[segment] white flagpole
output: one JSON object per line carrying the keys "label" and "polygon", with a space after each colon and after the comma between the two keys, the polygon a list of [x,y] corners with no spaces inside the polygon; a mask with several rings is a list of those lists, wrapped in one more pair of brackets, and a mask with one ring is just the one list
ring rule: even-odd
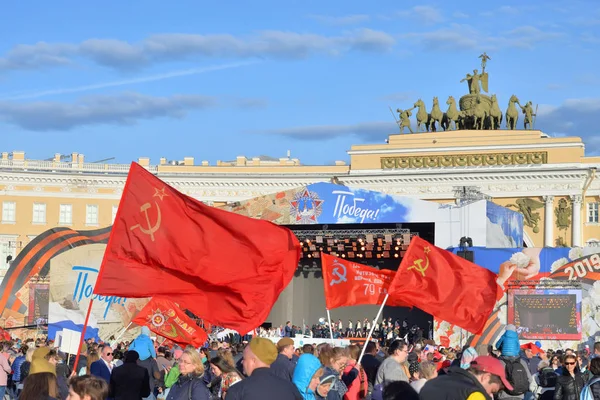
{"label": "white flagpole", "polygon": [[118,343],[121,338],[129,328],[132,324],[132,322],[130,322],[127,327],[124,328],[119,334],[115,340],[115,343]]}
{"label": "white flagpole", "polygon": [[375,326],[375,321],[378,321],[389,296],[387,293],[374,320],[371,326],[371,328],[364,344],[362,348],[360,356],[357,362],[359,365],[365,353],[366,347],[366,346],[371,339]]}
{"label": "white flagpole", "polygon": [[331,338],[333,341],[333,334],[331,322],[331,318],[329,309],[326,309],[327,313],[328,320],[330,333]]}

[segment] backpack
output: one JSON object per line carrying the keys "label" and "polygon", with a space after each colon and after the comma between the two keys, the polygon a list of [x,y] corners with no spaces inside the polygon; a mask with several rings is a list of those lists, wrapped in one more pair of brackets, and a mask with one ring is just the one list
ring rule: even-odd
{"label": "backpack", "polygon": [[600,382],[600,378],[595,378],[591,380],[584,386],[580,396],[580,400],[593,400],[595,399],[593,394],[591,388],[592,385],[598,382]]}
{"label": "backpack", "polygon": [[556,385],[557,377],[558,376],[552,368],[544,368],[539,372],[538,377],[540,384],[540,386],[544,388],[548,388],[552,387],[553,389]]}
{"label": "backpack", "polygon": [[520,358],[516,358],[512,359],[503,359],[506,365],[506,377],[509,383],[513,386],[513,390],[503,389],[507,394],[514,395],[521,395],[525,393],[529,390],[529,381],[527,373],[526,368],[521,362]]}

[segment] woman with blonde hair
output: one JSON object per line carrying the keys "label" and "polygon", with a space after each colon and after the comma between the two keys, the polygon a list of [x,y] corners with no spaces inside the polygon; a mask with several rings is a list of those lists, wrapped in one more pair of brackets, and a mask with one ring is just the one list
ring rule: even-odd
{"label": "woman with blonde hair", "polygon": [[101,359],[100,358],[99,353],[96,351],[90,351],[90,352],[87,357],[87,364],[86,366],[81,368],[78,373],[79,376],[87,375],[91,375],[91,364]]}
{"label": "woman with blonde hair", "polygon": [[195,350],[185,348],[181,356],[179,362],[179,369],[180,375],[178,380],[170,389],[167,400],[210,400],[210,393],[202,379],[205,370],[201,355]]}

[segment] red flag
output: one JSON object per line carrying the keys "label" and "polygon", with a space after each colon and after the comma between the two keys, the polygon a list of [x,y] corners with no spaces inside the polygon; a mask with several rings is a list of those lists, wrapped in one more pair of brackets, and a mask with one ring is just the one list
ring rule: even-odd
{"label": "red flag", "polygon": [[183,345],[190,344],[197,348],[205,345],[208,339],[208,334],[189,317],[173,302],[166,299],[153,298],[138,314],[132,321],[137,324],[142,326],[146,326],[153,332],[173,342]]}
{"label": "red flag", "polygon": [[95,294],[139,298],[159,296],[171,299],[201,318],[215,325],[233,329],[243,334],[261,325],[266,319],[277,298],[291,280],[298,265],[301,249],[297,239],[289,229],[265,221],[253,219],[208,206],[175,190],[137,164],[132,163],[94,291]]}
{"label": "red flag", "polygon": [[390,295],[395,295],[407,302],[434,316],[459,326],[473,333],[480,333],[492,311],[495,304],[497,291],[496,274],[455,255],[448,251],[439,248],[418,237],[413,237],[409,246],[389,289]]}
{"label": "red flag", "polygon": [[[365,265],[348,261],[341,258],[322,253],[321,257],[326,305],[329,310],[340,307],[367,304],[381,304],[387,292],[391,282],[396,272],[389,270],[381,270]],[[391,295],[386,304],[393,306],[408,306],[406,303]]]}

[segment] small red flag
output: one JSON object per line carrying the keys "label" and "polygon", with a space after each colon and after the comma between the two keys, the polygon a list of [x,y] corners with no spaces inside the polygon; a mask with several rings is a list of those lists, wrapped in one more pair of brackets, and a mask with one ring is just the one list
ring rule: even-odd
{"label": "small red flag", "polygon": [[280,294],[292,279],[300,258],[300,243],[289,229],[265,221],[253,219],[208,206],[175,190],[136,163],[132,163],[94,291],[95,294],[137,298],[160,296],[169,298],[211,324],[232,329],[243,334],[262,325]]}
{"label": "small red flag", "polygon": [[150,302],[144,307],[132,321],[137,324],[142,326],[146,326],[153,332],[171,341],[181,345],[192,345],[197,348],[205,345],[208,339],[207,333],[200,327],[178,307],[178,305],[171,301],[166,299],[152,298]]}
{"label": "small red flag", "polygon": [[[348,306],[372,304],[372,305],[381,304],[387,292],[391,282],[396,272],[391,270],[381,270],[365,265],[348,261],[344,259],[322,253],[321,257],[326,305],[329,310],[340,307]],[[386,304],[392,306],[402,306],[409,307],[406,303],[391,295]]]}
{"label": "small red flag", "polygon": [[459,326],[473,333],[480,333],[483,329],[488,318],[492,312],[495,304],[497,291],[496,274],[488,270],[457,256],[446,250],[437,247],[418,237],[413,237],[405,255],[389,288],[390,296],[394,295],[430,314],[438,318]]}

